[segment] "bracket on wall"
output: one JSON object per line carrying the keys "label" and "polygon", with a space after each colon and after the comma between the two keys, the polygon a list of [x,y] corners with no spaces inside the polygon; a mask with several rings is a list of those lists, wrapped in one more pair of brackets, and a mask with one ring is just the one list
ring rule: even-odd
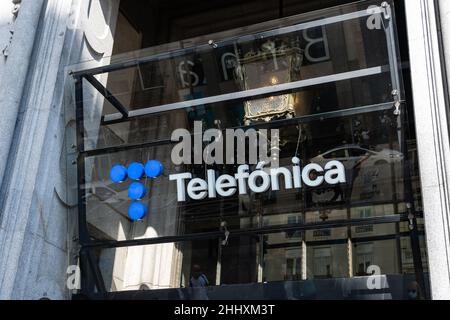
{"label": "bracket on wall", "polygon": [[93,85],[95,89],[107,99],[119,112],[122,116],[122,119],[127,119],[129,114],[127,109],[123,105],[110,91],[97,80],[93,75],[87,74],[88,75],[84,75],[84,77],[87,81]]}

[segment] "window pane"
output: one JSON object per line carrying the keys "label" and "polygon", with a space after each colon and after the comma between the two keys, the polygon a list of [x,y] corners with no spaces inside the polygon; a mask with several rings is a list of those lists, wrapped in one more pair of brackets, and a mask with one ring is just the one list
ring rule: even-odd
{"label": "window pane", "polygon": [[302,232],[282,232],[280,233],[269,234],[263,236],[263,270],[262,281],[265,282],[302,280]]}
{"label": "window pane", "polygon": [[387,240],[383,241],[379,241],[356,243],[353,246],[353,265],[355,276],[365,276],[373,274],[376,269],[376,274],[388,275],[399,274],[400,272],[399,257],[399,253],[397,250],[397,245],[395,240]]}
{"label": "window pane", "polygon": [[[387,114],[375,112],[361,116],[354,116],[331,119],[304,124],[300,130],[298,125],[279,125],[282,146],[280,154],[280,167],[292,168],[292,156],[296,155],[301,158],[303,166],[309,163],[317,163],[323,167],[329,160],[322,157],[323,151],[341,144],[348,144],[355,136],[352,132],[355,123],[372,131],[379,130],[384,134],[371,136],[370,144],[371,154],[363,159],[352,157],[341,159],[345,167],[346,183],[332,186],[325,183],[315,188],[304,187],[297,189],[285,189],[285,180],[280,178],[280,191],[269,190],[261,195],[250,192],[246,195],[235,194],[230,197],[206,198],[200,201],[187,198],[185,202],[177,201],[177,185],[175,181],[169,181],[169,175],[188,171],[194,177],[207,180],[206,171],[215,167],[202,165],[189,165],[177,166],[172,163],[170,156],[173,145],[162,145],[119,152],[86,158],[85,163],[86,172],[85,197],[87,204],[87,220],[93,230],[98,229],[96,237],[119,240],[146,237],[169,236],[214,231],[219,231],[221,221],[226,221],[230,229],[241,229],[265,226],[290,224],[287,218],[294,215],[299,217],[296,223],[317,223],[338,220],[369,218],[402,214],[407,213],[405,201],[409,188],[404,189],[409,180],[404,178],[404,156],[400,154],[396,128],[385,129],[380,119]],[[147,192],[142,201],[148,208],[148,215],[142,222],[131,222],[128,216],[128,208],[132,202],[128,195],[128,189],[133,181],[128,179],[122,183],[112,183],[110,176],[110,169],[116,165],[127,166],[134,162],[146,163],[150,159],[158,159],[164,165],[164,175],[156,179],[144,178],[140,182],[146,187]],[[235,175],[237,169],[237,165],[225,165],[215,169],[216,177],[223,174]],[[417,198],[421,188],[415,188],[412,196]]]}
{"label": "window pane", "polygon": [[307,279],[319,279],[342,278],[348,277],[349,273],[347,253],[347,244],[337,244],[339,245],[311,246],[307,246]]}
{"label": "window pane", "polygon": [[[110,93],[132,113],[168,104],[166,109],[157,109],[159,113],[167,109],[174,111],[142,118],[128,123],[100,125],[102,119],[107,122],[110,116],[118,111],[102,97],[85,94],[84,113],[86,144],[87,149],[141,142],[147,142],[170,137],[170,127],[190,129],[189,123],[194,119],[203,119],[207,128],[214,127],[214,120],[220,118],[224,127],[239,125],[247,121],[262,120],[261,109],[284,106],[284,110],[276,119],[288,114],[296,118],[331,111],[373,105],[390,102],[392,88],[389,64],[386,34],[383,30],[367,28],[367,3],[363,5],[355,4],[310,14],[291,17],[278,22],[274,21],[225,33],[221,36],[215,35],[216,43],[213,49],[205,40],[182,42],[132,53],[111,60],[115,62],[125,61],[122,68],[105,73],[106,86]],[[244,98],[228,102],[223,99],[212,105],[208,100],[195,103],[191,101],[257,89],[269,89],[275,85],[284,85],[312,79],[317,82],[302,89],[288,88],[292,93],[284,94],[268,92],[264,98]],[[356,13],[352,19],[341,19],[348,12]],[[190,102],[187,106],[176,107],[172,104]],[[85,83],[85,91],[92,91],[91,84]],[[338,81],[333,80],[335,75],[342,75]],[[139,64],[129,62],[141,58]],[[336,22],[332,22],[328,17],[336,17]],[[149,134],[142,134],[146,126]],[[304,21],[314,22],[310,27]]]}

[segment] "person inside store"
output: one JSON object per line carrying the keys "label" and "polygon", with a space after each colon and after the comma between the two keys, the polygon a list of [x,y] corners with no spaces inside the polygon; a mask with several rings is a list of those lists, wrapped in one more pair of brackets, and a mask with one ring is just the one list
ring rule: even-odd
{"label": "person inside store", "polygon": [[192,270],[192,275],[190,279],[189,286],[192,287],[205,287],[209,285],[209,282],[206,276],[201,270],[201,269],[200,265],[196,264],[194,264]]}
{"label": "person inside store", "polygon": [[407,293],[408,291],[408,299],[411,300],[422,300],[423,298],[423,296],[419,285],[418,282],[414,281],[408,285]]}
{"label": "person inside store", "polygon": [[208,300],[207,292],[206,288],[209,284],[208,278],[207,277],[202,271],[202,269],[200,265],[196,264],[194,264],[192,268],[191,277],[189,282],[189,286],[191,289],[191,299],[194,300]]}

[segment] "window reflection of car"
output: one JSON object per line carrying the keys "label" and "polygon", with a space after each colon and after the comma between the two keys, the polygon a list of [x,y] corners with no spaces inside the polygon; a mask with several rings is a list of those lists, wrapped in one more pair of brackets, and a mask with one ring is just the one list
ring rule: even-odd
{"label": "window reflection of car", "polygon": [[363,158],[366,157],[362,164],[364,166],[369,166],[367,167],[398,163],[403,160],[403,154],[399,151],[387,149],[383,149],[380,151],[375,151],[356,146],[352,146],[344,146],[333,149],[319,155],[310,160],[314,163],[323,164],[333,160],[341,161],[347,169],[351,169],[359,161]]}

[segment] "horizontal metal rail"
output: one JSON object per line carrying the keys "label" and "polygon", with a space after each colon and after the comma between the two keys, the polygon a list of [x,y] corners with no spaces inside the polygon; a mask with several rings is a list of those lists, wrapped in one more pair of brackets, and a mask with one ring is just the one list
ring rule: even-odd
{"label": "horizontal metal rail", "polygon": [[[384,12],[384,9],[379,6],[377,7],[373,7],[369,10],[363,10],[325,18],[284,27],[271,29],[266,31],[235,37],[231,37],[221,41],[220,40],[216,42],[217,46],[219,47],[235,43],[240,43],[250,41],[257,39],[265,38],[303,30],[332,24],[365,17],[370,16]],[[163,52],[161,53],[143,57],[133,58],[104,66],[87,69],[69,71],[73,77],[88,75],[92,75],[115,71],[121,69],[134,67],[140,64],[169,58],[178,57],[185,54],[197,52],[205,49],[210,50],[211,46],[205,43],[204,45],[200,45],[190,48],[185,48],[168,52]]]}
{"label": "horizontal metal rail", "polygon": [[[293,224],[273,226],[258,228],[248,228],[236,230],[229,230],[229,237],[245,235],[251,235],[272,234],[282,232],[310,230],[317,230],[341,227],[368,225],[375,225],[408,221],[408,214],[401,214],[389,216],[346,220],[339,220],[324,222],[300,224]],[[213,232],[197,233],[178,236],[166,236],[154,238],[127,240],[116,241],[112,240],[103,241],[99,240],[95,240],[82,244],[83,247],[98,248],[112,248],[138,246],[159,244],[164,243],[168,243],[183,242],[192,240],[209,239],[224,237],[224,232],[218,231]]]}
{"label": "horizontal metal rail", "polygon": [[[358,70],[335,74],[287,83],[271,86],[242,91],[235,92],[197,99],[150,107],[130,111],[128,114],[128,119],[130,119],[147,115],[198,106],[200,105],[211,104],[220,102],[237,100],[242,99],[253,99],[276,94],[281,94],[294,90],[312,86],[330,83],[364,77],[376,75],[383,73],[383,67],[381,66]],[[104,124],[122,119],[123,115],[120,113],[114,113],[116,114],[105,115],[103,119]]]}
{"label": "horizontal metal rail", "polygon": [[[228,129],[234,130],[241,129],[245,130],[252,129],[258,130],[259,129],[265,129],[278,128],[282,126],[304,124],[316,121],[321,121],[335,118],[358,115],[368,113],[383,111],[393,109],[394,101],[389,101],[389,102],[345,109],[309,115],[288,119],[276,120],[269,122],[265,122],[243,126],[233,127],[222,129],[223,132]],[[143,148],[148,148],[179,143],[176,141],[171,141],[170,138],[143,143],[119,145],[104,148],[85,150],[80,150],[81,153],[88,157],[93,156],[97,156],[112,153],[133,150]],[[194,136],[193,132],[190,136]]]}

